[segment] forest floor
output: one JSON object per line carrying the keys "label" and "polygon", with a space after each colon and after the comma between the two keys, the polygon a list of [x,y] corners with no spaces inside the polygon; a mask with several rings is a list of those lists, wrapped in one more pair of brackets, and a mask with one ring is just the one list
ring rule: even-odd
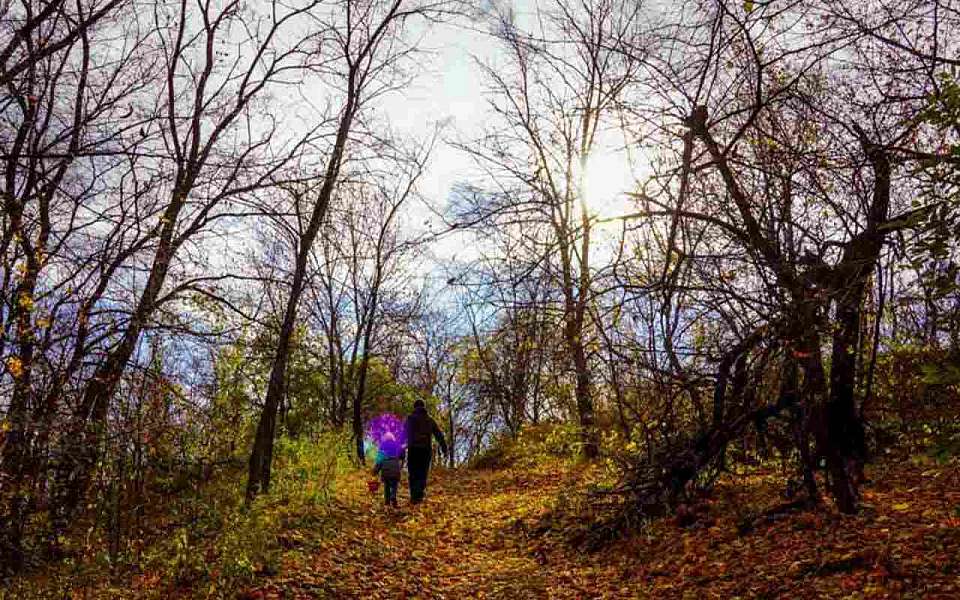
{"label": "forest floor", "polygon": [[[368,473],[354,470],[338,476],[331,496],[310,505],[274,500],[270,514],[281,515],[256,529],[269,539],[271,563],[251,564],[245,580],[227,580],[221,566],[251,546],[247,536],[224,542],[245,529],[239,525],[213,525],[208,536],[197,530],[204,520],[191,519],[196,542],[187,546],[185,534],[166,534],[148,544],[162,558],[125,569],[106,569],[92,564],[82,582],[76,573],[79,563],[38,574],[13,588],[0,586],[0,600],[8,598],[238,598],[252,600],[311,598],[420,599],[631,598],[960,598],[960,456],[939,463],[921,451],[889,455],[868,467],[862,510],[857,516],[839,515],[828,502],[815,510],[762,517],[764,511],[783,503],[783,473],[760,467],[721,478],[711,496],[698,505],[696,521],[682,528],[675,518],[661,518],[592,552],[573,542],[594,518],[584,501],[584,489],[602,477],[602,464],[586,465],[540,454],[496,469],[434,469],[425,504],[410,506],[403,483],[400,509],[384,508],[380,495],[367,491]],[[185,560],[191,565],[190,577],[183,578]],[[237,486],[231,477],[223,484]]]}
{"label": "forest floor", "polygon": [[892,458],[869,468],[861,515],[842,516],[830,507],[756,520],[748,532],[742,524],[778,502],[781,483],[774,473],[758,472],[738,477],[739,485],[720,485],[695,524],[683,528],[666,518],[592,553],[565,542],[563,534],[538,534],[537,523],[572,491],[580,488],[592,477],[592,469],[556,461],[530,469],[433,471],[426,503],[414,507],[402,501],[399,510],[383,508],[378,497],[368,492],[364,473],[351,473],[340,485],[332,510],[334,528],[316,536],[310,531],[287,531],[281,541],[288,549],[277,574],[241,594],[247,598],[674,598],[960,598],[960,463]]}

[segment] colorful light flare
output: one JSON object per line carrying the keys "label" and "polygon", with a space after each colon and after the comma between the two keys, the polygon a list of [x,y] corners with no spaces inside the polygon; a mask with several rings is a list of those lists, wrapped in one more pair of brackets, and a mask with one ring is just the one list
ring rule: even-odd
{"label": "colorful light flare", "polygon": [[367,427],[366,436],[370,442],[369,446],[378,450],[389,456],[399,456],[406,448],[407,442],[403,418],[391,413],[383,413],[370,420]]}

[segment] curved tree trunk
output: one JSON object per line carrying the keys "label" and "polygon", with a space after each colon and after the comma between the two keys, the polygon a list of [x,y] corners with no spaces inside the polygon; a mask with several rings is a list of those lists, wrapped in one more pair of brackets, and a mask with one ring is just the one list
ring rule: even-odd
{"label": "curved tree trunk", "polygon": [[253,499],[258,493],[270,491],[272,456],[276,426],[277,413],[284,394],[284,385],[291,341],[293,335],[299,302],[304,286],[307,265],[310,252],[324,218],[339,175],[343,155],[356,107],[354,79],[352,73],[348,87],[348,98],[341,117],[333,150],[327,164],[323,182],[313,206],[308,227],[300,239],[291,290],[286,305],[270,375],[265,401],[260,417],[249,461],[246,494],[248,501]]}

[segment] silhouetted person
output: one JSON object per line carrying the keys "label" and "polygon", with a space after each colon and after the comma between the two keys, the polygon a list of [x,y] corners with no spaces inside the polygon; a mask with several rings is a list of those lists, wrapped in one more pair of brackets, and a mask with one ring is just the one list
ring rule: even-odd
{"label": "silhouetted person", "polygon": [[421,502],[424,497],[432,455],[432,438],[436,438],[442,455],[446,455],[448,450],[443,434],[433,419],[428,415],[423,400],[416,400],[414,404],[414,410],[408,417],[405,424],[406,435],[408,444],[407,457],[407,463],[411,503],[415,504]]}

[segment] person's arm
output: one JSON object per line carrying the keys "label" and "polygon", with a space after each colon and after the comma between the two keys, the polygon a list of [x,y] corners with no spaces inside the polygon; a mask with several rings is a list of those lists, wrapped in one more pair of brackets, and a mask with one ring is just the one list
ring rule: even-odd
{"label": "person's arm", "polygon": [[432,433],[438,444],[440,448],[441,452],[443,456],[448,456],[448,449],[443,432],[438,426],[436,422],[431,418]]}

